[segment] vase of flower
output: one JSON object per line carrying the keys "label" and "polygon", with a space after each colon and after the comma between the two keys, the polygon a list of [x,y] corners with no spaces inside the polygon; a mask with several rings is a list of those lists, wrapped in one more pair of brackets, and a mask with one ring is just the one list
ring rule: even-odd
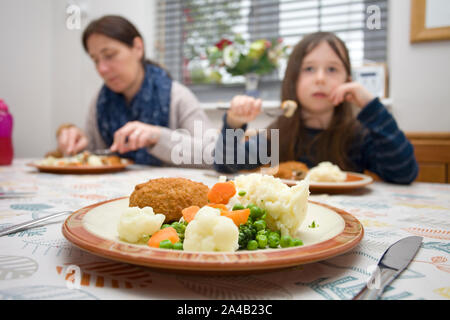
{"label": "vase of flower", "polygon": [[245,75],[245,94],[251,96],[255,97],[259,97],[259,93],[258,88],[259,83],[260,75],[256,73],[248,73],[246,74]]}

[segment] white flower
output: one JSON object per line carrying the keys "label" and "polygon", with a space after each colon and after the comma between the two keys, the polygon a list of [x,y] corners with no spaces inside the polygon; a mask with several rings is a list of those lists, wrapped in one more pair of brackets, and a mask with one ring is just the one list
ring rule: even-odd
{"label": "white flower", "polygon": [[238,63],[240,54],[233,45],[229,45],[225,47],[223,53],[223,58],[224,62],[227,67],[232,68]]}

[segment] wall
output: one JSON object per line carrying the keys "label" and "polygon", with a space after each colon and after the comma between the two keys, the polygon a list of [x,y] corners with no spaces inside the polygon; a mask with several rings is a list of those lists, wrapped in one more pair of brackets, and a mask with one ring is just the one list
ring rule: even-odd
{"label": "wall", "polygon": [[0,2],[0,96],[9,106],[14,118],[13,140],[16,156],[33,155],[39,155],[50,147],[51,135],[49,128],[51,127],[52,78],[52,37],[50,37],[52,26],[51,22],[52,10],[51,0],[32,1],[26,0],[9,0]]}
{"label": "wall", "polygon": [[409,40],[410,18],[410,0],[389,0],[389,30],[388,34],[390,79],[390,90],[393,103],[393,113],[402,129],[406,131],[450,131],[450,40],[440,42],[420,43],[410,44]]}

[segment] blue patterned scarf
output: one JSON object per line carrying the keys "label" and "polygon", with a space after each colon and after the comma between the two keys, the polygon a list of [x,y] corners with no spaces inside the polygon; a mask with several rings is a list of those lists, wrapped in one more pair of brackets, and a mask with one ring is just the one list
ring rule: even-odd
{"label": "blue patterned scarf", "polygon": [[[169,113],[172,81],[164,70],[154,65],[145,64],[145,76],[141,87],[128,106],[123,94],[115,93],[104,85],[101,90],[97,102],[97,120],[99,131],[103,139],[107,146],[111,146],[114,139],[114,133],[128,122],[133,121],[139,121],[145,123],[164,127],[168,127],[169,121]],[[158,166],[162,166],[162,161],[148,153],[145,147],[140,149],[123,154],[122,156],[131,159],[138,164],[142,164]]]}

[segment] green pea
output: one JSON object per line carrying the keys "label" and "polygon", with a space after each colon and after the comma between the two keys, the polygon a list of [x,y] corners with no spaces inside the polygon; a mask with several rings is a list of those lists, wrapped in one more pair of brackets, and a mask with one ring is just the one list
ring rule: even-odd
{"label": "green pea", "polygon": [[269,237],[274,237],[278,238],[279,241],[280,239],[280,234],[278,232],[270,231],[269,233]]}
{"label": "green pea", "polygon": [[299,246],[303,245],[303,241],[299,239],[295,238],[293,240],[293,246]]}
{"label": "green pea", "polygon": [[258,207],[256,206],[254,206],[250,208],[250,216],[255,220],[261,217],[263,214],[262,210]]}
{"label": "green pea", "polygon": [[162,240],[159,244],[159,248],[168,249],[172,249],[173,247],[173,245],[171,241],[167,239],[166,240]]}
{"label": "green pea", "polygon": [[254,222],[253,225],[256,229],[258,231],[260,231],[265,230],[266,226],[266,222],[263,220],[258,220]]}
{"label": "green pea", "polygon": [[262,249],[265,248],[266,248],[267,244],[268,244],[268,240],[266,236],[264,235],[258,235],[256,236],[256,240],[258,243],[258,247]]}
{"label": "green pea", "polygon": [[235,204],[232,209],[233,211],[237,210],[241,210],[246,208],[241,204]]}
{"label": "green pea", "polygon": [[161,229],[162,229],[172,226],[169,224],[163,224],[161,227]]}
{"label": "green pea", "polygon": [[173,244],[173,249],[176,250],[183,250],[183,243],[181,242],[177,242]]}
{"label": "green pea", "polygon": [[247,249],[250,250],[256,250],[258,247],[258,242],[255,240],[250,240],[247,245]]}
{"label": "green pea", "polygon": [[272,235],[274,234],[269,234],[268,239],[268,244],[270,248],[277,248],[279,244],[280,240],[281,239],[277,236]]}
{"label": "green pea", "polygon": [[246,195],[246,191],[242,190],[240,191],[239,191],[238,195],[241,196],[241,197]]}
{"label": "green pea", "polygon": [[251,209],[253,207],[255,207],[255,205],[250,203],[250,204],[247,205],[246,208]]}
{"label": "green pea", "polygon": [[257,235],[263,235],[267,237],[268,237],[269,233],[269,232],[266,228],[265,230],[261,230],[257,231]]}
{"label": "green pea", "polygon": [[280,245],[282,248],[291,247],[293,243],[293,241],[291,237],[289,236],[282,236],[280,240]]}

